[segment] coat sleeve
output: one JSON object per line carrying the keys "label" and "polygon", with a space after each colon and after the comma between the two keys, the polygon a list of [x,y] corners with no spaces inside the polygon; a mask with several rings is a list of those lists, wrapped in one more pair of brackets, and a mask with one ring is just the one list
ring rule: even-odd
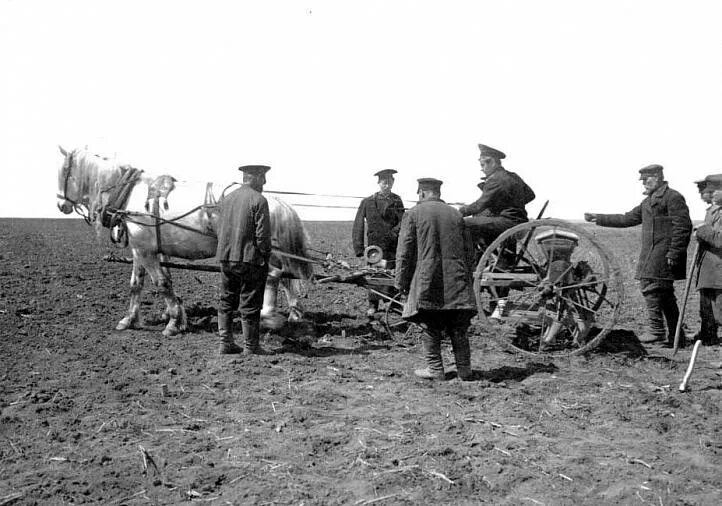
{"label": "coat sleeve", "polygon": [[363,199],[357,211],[354,222],[352,232],[352,243],[355,255],[358,257],[363,255],[365,247],[364,231],[366,214],[365,212],[367,199]]}
{"label": "coat sleeve", "polygon": [[416,239],[416,225],[412,213],[406,213],[402,219],[396,256],[395,277],[395,287],[404,293],[408,293],[415,269],[416,263],[417,248]]}
{"label": "coat sleeve", "polygon": [[459,208],[459,210],[462,214],[464,216],[476,215],[482,212],[494,202],[503,191],[503,188],[499,181],[495,179],[488,179],[484,184],[481,197],[471,204]]}
{"label": "coat sleeve", "polygon": [[685,258],[692,230],[692,225],[688,207],[684,198],[681,194],[674,192],[671,196],[667,207],[667,211],[672,223],[672,231],[670,243],[666,256],[671,262],[678,262]]}
{"label": "coat sleeve", "polygon": [[609,227],[622,228],[635,226],[642,223],[642,216],[641,205],[639,205],[625,214],[597,214],[597,225],[605,227]]}
{"label": "coat sleeve", "polygon": [[394,210],[397,217],[397,225],[393,227],[391,231],[395,238],[398,238],[400,232],[401,224],[403,217],[405,213],[405,208],[402,200],[399,198],[394,201]]}
{"label": "coat sleeve", "polygon": [[266,260],[270,256],[272,247],[271,236],[270,215],[268,203],[264,198],[256,211],[254,218],[255,222],[255,226],[256,244],[258,249]]}
{"label": "coat sleeve", "polygon": [[722,230],[717,230],[708,224],[703,224],[696,231],[696,236],[698,240],[706,249],[717,248],[722,248]]}

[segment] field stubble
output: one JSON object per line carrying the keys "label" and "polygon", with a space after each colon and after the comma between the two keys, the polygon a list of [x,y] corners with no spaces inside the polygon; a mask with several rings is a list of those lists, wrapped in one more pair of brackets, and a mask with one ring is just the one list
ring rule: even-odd
{"label": "field stubble", "polygon": [[[603,346],[587,356],[543,361],[506,353],[476,325],[471,340],[478,381],[430,383],[415,379],[412,370],[421,363],[418,335],[387,337],[364,318],[365,294],[360,288],[340,285],[306,286],[302,302],[312,324],[264,334],[265,345],[277,352],[273,356],[223,357],[216,355],[215,320],[216,275],[177,270],[174,285],[185,302],[191,322],[190,331],[171,340],[160,336],[162,303],[148,286],[142,306],[149,326],[145,330],[120,332],[112,330],[126,308],[130,266],[103,262],[102,255],[115,248],[80,220],[26,220],[0,219],[0,359],[0,504],[173,504],[192,502],[207,504],[718,504],[722,503],[721,378],[711,366],[719,351],[703,347],[689,392],[676,391],[690,353],[686,348],[670,361],[671,351],[648,347],[646,356],[634,352],[635,346]],[[626,305],[616,328],[630,341],[642,331],[644,308],[633,277],[638,249],[639,230],[591,229],[613,252],[625,275]],[[313,248],[352,261],[349,223],[307,223]],[[697,296],[693,292],[687,313],[688,329],[698,328]],[[450,348],[444,347],[445,361],[451,362]]]}

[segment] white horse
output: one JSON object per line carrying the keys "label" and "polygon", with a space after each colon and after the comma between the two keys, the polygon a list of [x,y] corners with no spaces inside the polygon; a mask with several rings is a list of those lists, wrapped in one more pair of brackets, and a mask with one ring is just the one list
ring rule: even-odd
{"label": "white horse", "polygon": [[[214,226],[217,215],[217,201],[232,184],[178,182],[169,175],[153,177],[128,165],[123,165],[81,149],[67,151],[60,147],[64,160],[58,179],[58,207],[65,215],[77,211],[89,224],[110,229],[114,242],[126,241],[132,252],[133,262],[130,284],[130,301],[127,313],[117,324],[116,330],[144,327],[140,308],[140,296],[147,271],[153,283],[165,300],[168,322],[162,335],[171,336],[187,329],[186,314],[181,300],[173,290],[169,270],[160,264],[169,256],[192,260],[215,256],[217,242]],[[307,237],[301,220],[290,205],[272,196],[267,196],[271,218],[273,253],[264,298],[262,316],[264,325],[274,327],[282,325],[276,310],[277,290],[280,284],[286,295],[289,307],[289,321],[301,320],[302,314],[298,301],[299,279],[311,279],[313,275],[312,263],[305,261]]]}

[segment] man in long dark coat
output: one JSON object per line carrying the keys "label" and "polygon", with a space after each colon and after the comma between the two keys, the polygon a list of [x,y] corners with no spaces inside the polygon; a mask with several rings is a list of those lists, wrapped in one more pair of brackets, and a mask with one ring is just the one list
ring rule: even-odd
{"label": "man in long dark coat", "polygon": [[[395,180],[393,175],[398,171],[391,169],[385,169],[374,174],[378,179],[379,191],[362,200],[355,218],[352,231],[352,240],[354,252],[357,257],[362,257],[365,251],[365,247],[374,245],[381,248],[387,268],[393,269],[396,253],[398,236],[401,222],[405,209],[401,197],[391,192]],[[379,297],[369,292],[368,297],[369,303],[368,316],[372,316],[378,309]]]}
{"label": "man in long dark coat", "polygon": [[696,338],[702,340],[704,345],[716,345],[720,343],[717,333],[718,326],[722,321],[722,178],[722,174],[707,176],[704,192],[711,193],[711,204],[706,213],[704,223],[697,228],[695,234],[701,251],[700,262],[697,273],[697,287],[700,293],[700,305],[701,327],[700,331]]}
{"label": "man in long dark coat", "polygon": [[[607,214],[585,213],[585,219],[600,226],[611,227],[630,227],[642,224],[642,244],[635,278],[639,280],[640,288],[645,300],[647,309],[648,325],[647,331],[640,337],[640,341],[647,343],[665,341],[672,347],[679,313],[674,291],[674,280],[686,279],[686,267],[687,249],[692,229],[689,211],[684,198],[680,193],[670,188],[664,179],[663,166],[654,164],[640,169],[640,178],[643,182],[646,197],[641,204],[625,214]],[[679,343],[684,344],[684,336]],[[665,319],[667,332],[665,336]]]}
{"label": "man in long dark coat", "polygon": [[445,375],[440,348],[444,330],[449,335],[452,344],[458,375],[462,380],[472,379],[469,342],[467,335],[470,320],[477,311],[472,289],[469,241],[464,240],[465,228],[463,219],[460,213],[440,199],[441,181],[430,178],[418,179],[418,190],[419,202],[403,216],[396,258],[395,287],[407,296],[402,316],[409,321],[420,324],[425,331],[422,340],[427,367],[415,371],[416,376],[429,379],[444,379]]}
{"label": "man in long dark coat", "polygon": [[236,345],[233,338],[232,313],[237,307],[240,313],[244,339],[244,354],[263,354],[259,344],[260,328],[260,318],[271,249],[271,228],[268,202],[261,192],[266,181],[265,174],[271,167],[260,165],[247,165],[239,168],[243,173],[243,184],[236,190],[224,197],[219,206],[220,213],[217,229],[218,241],[216,259],[220,262],[221,279],[218,321],[220,342],[219,354],[241,353],[241,348]]}
{"label": "man in long dark coat", "polygon": [[516,173],[508,171],[503,167],[501,161],[507,156],[502,152],[483,144],[479,144],[480,155],[479,160],[483,177],[482,182],[477,185],[482,191],[481,197],[471,204],[459,208],[460,213],[465,217],[466,226],[470,230],[474,244],[482,243],[482,249],[488,247],[494,239],[506,230],[518,224],[528,221],[528,217],[525,206],[535,198],[534,192]]}

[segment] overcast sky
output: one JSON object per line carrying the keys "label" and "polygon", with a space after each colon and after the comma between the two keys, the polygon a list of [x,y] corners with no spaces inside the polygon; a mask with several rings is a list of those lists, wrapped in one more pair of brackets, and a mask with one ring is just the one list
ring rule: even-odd
{"label": "overcast sky", "polygon": [[[722,1],[609,0],[321,1],[0,0],[0,217],[63,217],[55,207],[60,145],[69,148],[88,145],[100,153],[114,155],[150,173],[169,173],[180,179],[203,181],[237,179],[237,165],[256,163],[272,164],[266,189],[364,196],[377,190],[374,172],[388,167],[399,171],[395,190],[406,200],[414,200],[417,177],[436,177],[445,181],[441,196],[450,202],[470,202],[479,196],[478,142],[506,151],[505,167],[520,174],[534,189],[538,198],[527,207],[533,216],[548,198],[547,216],[580,220],[584,211],[627,212],[643,199],[637,169],[652,163],[662,164],[670,184],[686,196],[694,219],[701,219],[705,211],[692,181],[722,169]],[[354,210],[297,207],[303,219],[353,219]],[[316,197],[312,203],[357,206],[358,200]]]}

